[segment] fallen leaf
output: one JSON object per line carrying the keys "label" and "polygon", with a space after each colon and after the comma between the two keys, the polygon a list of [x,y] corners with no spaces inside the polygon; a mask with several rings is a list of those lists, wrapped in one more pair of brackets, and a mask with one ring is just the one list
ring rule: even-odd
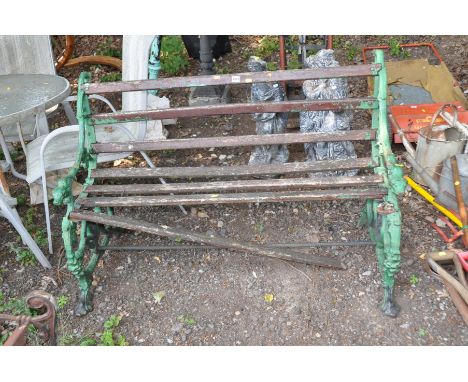
{"label": "fallen leaf", "polygon": [[154,259],[159,263],[161,263],[161,259],[157,256],[154,256]]}
{"label": "fallen leaf", "polygon": [[270,303],[273,301],[274,297],[274,296],[275,295],[271,294],[268,293],[264,295],[264,298],[265,302]]}
{"label": "fallen leaf", "polygon": [[133,162],[127,159],[119,159],[114,161],[113,164],[114,167],[121,166],[119,167],[124,167],[128,168],[129,167],[133,167]]}
{"label": "fallen leaf", "polygon": [[203,218],[207,218],[209,217],[207,213],[203,211],[199,211],[197,214],[198,217]]}
{"label": "fallen leaf", "polygon": [[156,303],[160,304],[162,300],[166,295],[165,291],[160,291],[153,293],[153,297]]}

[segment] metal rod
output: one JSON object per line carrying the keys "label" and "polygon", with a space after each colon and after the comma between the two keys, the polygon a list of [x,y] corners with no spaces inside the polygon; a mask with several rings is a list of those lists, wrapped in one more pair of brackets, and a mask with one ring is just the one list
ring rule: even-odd
{"label": "metal rod", "polygon": [[[419,47],[429,47],[437,58],[439,59],[441,65],[444,61],[442,57],[435,46],[431,43],[426,43],[422,42],[424,43],[418,43],[402,44],[398,45],[402,48],[404,47],[408,48]],[[388,49],[391,47],[388,45],[378,45],[380,46],[375,46],[363,47],[362,50],[362,54],[364,65],[367,61],[366,52],[370,50],[384,49]]]}
{"label": "metal rod", "polygon": [[[270,248],[312,248],[335,247],[347,247],[370,246],[375,246],[375,243],[371,241],[353,241],[349,242],[328,242],[306,243],[284,243],[266,244],[265,247]],[[149,250],[153,251],[164,250],[188,250],[211,249],[215,249],[219,247],[208,245],[158,245],[154,246],[115,246],[99,247],[98,250],[127,251],[140,251]]]}
{"label": "metal rod", "polygon": [[458,164],[456,156],[452,156],[451,161],[453,183],[458,207],[459,209],[460,219],[463,225],[462,227],[463,233],[462,240],[465,248],[468,248],[468,218],[464,202],[459,171]]}
{"label": "metal rod", "polygon": [[463,320],[468,327],[468,306],[457,291],[450,283],[445,280],[443,280],[444,285],[451,298],[453,303],[462,317]]}
{"label": "metal rod", "polygon": [[92,222],[146,233],[204,244],[212,245],[223,248],[228,248],[249,253],[258,256],[264,256],[314,265],[343,269],[347,267],[339,260],[334,258],[312,254],[307,254],[286,249],[267,248],[260,245],[234,240],[229,238],[212,235],[203,234],[187,230],[171,227],[164,225],[159,225],[126,217],[114,216],[109,216],[105,214],[82,211],[83,212],[70,212],[70,219],[75,220],[83,220]]}

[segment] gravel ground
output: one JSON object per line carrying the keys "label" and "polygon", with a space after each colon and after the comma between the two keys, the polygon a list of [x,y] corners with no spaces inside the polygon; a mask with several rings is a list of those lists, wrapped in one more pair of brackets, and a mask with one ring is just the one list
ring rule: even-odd
{"label": "gravel ground", "polygon": [[[67,296],[68,302],[59,312],[58,340],[73,336],[77,338],[102,332],[104,321],[114,314],[123,316],[117,331],[133,345],[468,345],[468,330],[441,284],[423,269],[419,254],[446,247],[427,221],[437,217],[436,211],[412,192],[408,192],[400,199],[403,214],[402,269],[398,274],[395,295],[402,312],[394,319],[383,316],[378,307],[382,294],[373,247],[342,247],[322,248],[312,252],[342,258],[349,268],[344,271],[320,268],[225,250],[142,251],[138,252],[113,251],[106,253],[96,270],[95,310],[83,318],[74,317],[71,310],[77,299],[77,284],[63,265],[64,260],[59,251],[49,257],[55,269],[46,272],[38,266],[21,266],[6,245],[16,239],[15,230],[4,220],[0,220],[0,262],[3,293],[8,297],[21,297],[34,288],[44,288],[56,296]],[[282,242],[369,240],[366,230],[357,226],[362,202],[291,203],[231,206],[211,206],[191,210],[186,217],[177,207],[117,210],[116,214],[216,234],[241,240],[263,243]],[[169,137],[231,135],[254,131],[254,123],[248,115],[180,121],[169,129]],[[247,163],[249,149],[216,149],[212,151],[186,151],[182,157],[169,152],[151,156],[158,165],[221,165]],[[455,78],[463,88],[467,88],[467,37],[447,36],[410,36],[407,41],[431,41],[436,44]],[[227,72],[246,71],[244,56],[254,49],[258,36],[233,36],[233,51],[217,63],[219,69]],[[142,245],[174,242],[143,234],[125,233],[113,239],[112,245]],[[77,53],[90,54],[103,40],[102,35],[77,38]],[[345,36],[338,42],[348,41],[356,47],[385,42],[389,36]],[[60,222],[64,209],[52,206],[55,248],[61,248]],[[7,175],[14,196],[30,194],[24,184]],[[186,105],[188,92],[167,92],[173,105]],[[369,116],[359,112],[353,122],[354,129],[370,125]],[[233,92],[233,100],[247,102],[248,90],[239,88]],[[291,161],[304,159],[302,146],[291,146]],[[337,49],[341,64],[360,63],[357,56],[349,61],[344,49]],[[75,82],[81,67],[63,70],[60,74]],[[356,97],[366,91],[366,84],[352,82],[351,94]],[[44,224],[41,206],[34,208],[33,219],[38,226]],[[110,69],[93,67],[95,79]],[[153,293],[166,292],[160,303],[155,302]],[[142,159],[137,154],[129,159],[135,165],[141,165]],[[197,63],[191,61],[188,73],[197,73]],[[17,209],[24,219],[28,208],[27,204]],[[63,115],[53,120],[53,126],[63,123]],[[112,44],[120,45],[120,36],[114,36]],[[24,158],[18,157],[18,167],[24,166]],[[361,153],[367,148],[361,144],[356,150]],[[398,155],[402,153],[401,147],[394,147]]]}

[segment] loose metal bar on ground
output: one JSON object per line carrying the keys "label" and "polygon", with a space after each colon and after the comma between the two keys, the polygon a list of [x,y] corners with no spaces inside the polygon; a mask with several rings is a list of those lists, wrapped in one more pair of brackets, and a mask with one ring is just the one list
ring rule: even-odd
{"label": "loose metal bar on ground", "polygon": [[118,82],[98,83],[88,83],[81,86],[86,94],[97,94],[134,91],[170,89],[184,87],[197,87],[215,85],[246,84],[250,84],[256,82],[266,82],[291,81],[317,79],[375,75],[381,68],[381,64],[369,64],[365,65],[358,65],[337,67],[305,69],[282,71],[270,71],[251,73],[242,73],[218,75],[208,75],[168,78],[153,80],[139,80]]}
{"label": "loose metal bar on ground", "polygon": [[[265,248],[284,248],[307,249],[313,248],[336,247],[348,247],[371,246],[376,246],[372,241],[343,241],[341,242],[327,242],[305,243],[285,243],[265,244]],[[113,246],[99,247],[98,250],[123,251],[143,251],[147,250],[152,251],[156,251],[177,250],[175,251],[192,250],[215,249],[219,247],[208,245],[165,245],[143,246]]]}
{"label": "loose metal bar on ground", "polygon": [[173,139],[154,141],[113,142],[99,143],[93,145],[94,152],[99,153],[117,153],[129,151],[141,151],[160,150],[183,149],[226,147],[233,147],[262,145],[281,144],[341,141],[371,140],[375,139],[375,130],[354,130],[350,131],[339,131],[332,133],[296,133],[238,136],[199,138]]}
{"label": "loose metal bar on ground", "polygon": [[70,212],[70,219],[77,221],[84,220],[89,222],[148,233],[166,237],[174,238],[205,244],[212,245],[218,247],[239,250],[253,254],[314,265],[334,268],[345,269],[345,267],[339,260],[315,255],[296,252],[285,249],[281,249],[269,248],[244,242],[240,242],[227,238],[197,233],[164,225],[158,225],[121,216],[110,216],[105,214],[81,211],[83,212]]}

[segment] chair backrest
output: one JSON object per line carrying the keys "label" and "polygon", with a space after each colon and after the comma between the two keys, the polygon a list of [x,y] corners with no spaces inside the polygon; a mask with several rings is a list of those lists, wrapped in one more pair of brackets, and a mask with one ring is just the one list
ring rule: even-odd
{"label": "chair backrest", "polygon": [[[49,35],[35,35],[31,36],[25,35],[0,35],[0,74],[55,74],[54,60],[52,50],[50,39]],[[36,118],[32,116],[22,122],[21,127],[24,138],[28,140],[34,138],[34,129],[36,125]],[[20,140],[16,125],[11,125],[7,126],[2,126],[2,131],[7,141],[12,142],[16,142]],[[47,120],[44,113],[38,116],[38,129],[40,133],[48,133]]]}
{"label": "chair backrest", "polygon": [[45,35],[36,35],[32,36],[0,35],[0,74],[20,74],[24,73],[31,74],[55,74],[55,70],[51,44],[49,36]]}

